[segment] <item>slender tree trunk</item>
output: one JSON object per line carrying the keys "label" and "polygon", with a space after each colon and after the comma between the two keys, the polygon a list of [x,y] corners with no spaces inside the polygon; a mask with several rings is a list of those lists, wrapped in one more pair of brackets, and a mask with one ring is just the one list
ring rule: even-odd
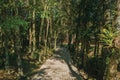
{"label": "slender tree trunk", "polygon": [[81,44],[81,49],[82,61],[82,66],[84,69],[84,63],[85,55],[84,57],[85,53],[85,40],[83,38]]}
{"label": "slender tree trunk", "polygon": [[21,50],[20,38],[20,34],[19,29],[17,33],[15,30],[15,39],[16,37],[15,42],[15,52],[17,55],[17,60],[18,70],[18,74],[19,76],[23,76],[23,70],[22,65],[21,54],[20,56],[21,52],[20,50]]}
{"label": "slender tree trunk", "polygon": [[55,30],[54,35],[54,49],[56,49],[57,43],[57,32]]}
{"label": "slender tree trunk", "polygon": [[[29,30],[29,52],[31,55],[32,51],[32,27],[30,25]],[[29,6],[29,0],[26,1],[26,6]],[[28,11],[28,15],[30,15],[30,11]]]}
{"label": "slender tree trunk", "polygon": [[78,40],[79,35],[79,31],[78,33],[79,27],[78,29],[79,26],[77,24],[76,29],[76,37],[75,42],[76,40],[75,44],[76,48],[76,57],[78,54],[78,50],[79,44],[78,46],[79,42],[79,38]]}
{"label": "slender tree trunk", "polygon": [[[32,19],[32,30],[33,28],[32,34],[33,42],[32,40],[33,45],[32,52],[33,52],[35,51],[36,47],[36,35],[35,30],[36,32],[35,28],[36,24],[35,26],[35,14],[36,12],[34,7],[33,11],[32,16],[33,21]],[[36,0],[33,0],[33,4],[35,7],[36,3]],[[32,53],[32,54],[33,54],[33,53]]]}
{"label": "slender tree trunk", "polygon": [[[7,30],[4,37],[5,43],[4,42],[5,48],[5,70],[8,70],[9,66],[9,56],[8,43],[8,37],[6,37],[10,34],[9,33]],[[7,36],[7,34],[8,34],[8,35]]]}
{"label": "slender tree trunk", "polygon": [[[35,14],[36,12],[35,7],[32,12],[32,25],[29,29],[29,52],[31,55],[31,57],[33,57],[35,49],[36,49],[36,32],[34,31],[36,31],[35,18],[36,15]],[[36,0],[33,0],[33,6],[37,5],[36,4]],[[27,0],[28,3],[27,4],[29,5],[29,2]],[[30,15],[30,12],[29,13]]]}
{"label": "slender tree trunk", "polygon": [[116,24],[119,29],[120,29],[120,0],[117,0],[117,13]]}
{"label": "slender tree trunk", "polygon": [[95,44],[94,49],[94,56],[97,56],[97,37],[95,33],[95,42],[94,46]]}
{"label": "slender tree trunk", "polygon": [[[21,40],[20,37],[21,39],[20,34],[20,28],[22,27],[18,26],[17,25],[18,29],[15,28],[14,33],[15,37],[14,41],[15,40],[14,44],[15,50],[16,55],[17,53],[17,62],[18,70],[18,74],[19,76],[23,76],[23,70],[22,65],[21,54],[20,56],[21,52],[21,48],[22,48],[21,44]],[[17,6],[15,9],[15,15],[18,16],[19,15]],[[15,4],[16,4],[16,3],[15,2]]]}
{"label": "slender tree trunk", "polygon": [[73,49],[71,48],[72,36],[71,32],[69,32],[69,36],[68,45],[69,50]]}
{"label": "slender tree trunk", "polygon": [[0,47],[1,51],[0,54],[3,52],[2,47],[3,47],[2,43],[3,45],[2,41],[3,43],[2,38],[2,28],[0,26]]}
{"label": "slender tree trunk", "polygon": [[39,46],[41,46],[42,40],[42,36],[44,23],[44,18],[42,18],[40,27],[39,40]]}
{"label": "slender tree trunk", "polygon": [[30,26],[29,31],[29,53],[33,52],[32,51],[32,31],[30,30],[32,30]]}
{"label": "slender tree trunk", "polygon": [[49,21],[49,36],[48,41],[49,47],[51,50],[51,45],[52,41],[51,40],[53,36],[51,35],[53,35],[52,26],[53,28],[52,23],[52,18],[50,18]]}
{"label": "slender tree trunk", "polygon": [[47,47],[48,39],[49,27],[50,26],[49,23],[50,25],[49,19],[46,19],[47,23],[46,30],[45,43],[45,47]]}

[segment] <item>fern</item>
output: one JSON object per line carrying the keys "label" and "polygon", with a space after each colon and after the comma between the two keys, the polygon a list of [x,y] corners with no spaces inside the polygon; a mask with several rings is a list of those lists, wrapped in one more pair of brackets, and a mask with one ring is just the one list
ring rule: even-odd
{"label": "fern", "polygon": [[101,42],[105,44],[104,45],[112,46],[113,44],[113,40],[117,34],[113,31],[115,30],[113,29],[110,27],[102,30],[100,36],[99,34]]}

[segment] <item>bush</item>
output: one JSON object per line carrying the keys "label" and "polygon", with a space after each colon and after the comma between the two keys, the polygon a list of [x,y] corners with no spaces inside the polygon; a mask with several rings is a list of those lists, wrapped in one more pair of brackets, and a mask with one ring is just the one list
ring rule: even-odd
{"label": "bush", "polygon": [[105,68],[106,66],[104,60],[101,59],[103,58],[99,58],[96,57],[88,59],[86,63],[85,70],[89,75],[97,79],[98,80],[102,78],[104,74]]}

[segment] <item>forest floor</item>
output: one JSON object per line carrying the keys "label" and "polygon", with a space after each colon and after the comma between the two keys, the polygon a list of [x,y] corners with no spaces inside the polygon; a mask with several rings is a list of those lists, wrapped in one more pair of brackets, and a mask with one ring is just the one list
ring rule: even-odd
{"label": "forest floor", "polygon": [[[31,71],[29,70],[26,71],[30,71],[30,75],[26,77],[28,78],[25,79],[19,79],[22,80],[87,80],[88,76],[85,72],[85,71],[81,69],[81,70],[78,71],[78,70],[74,65],[70,56],[70,52],[65,48],[64,47],[60,48],[60,47],[56,49],[53,55],[53,56],[48,59],[41,65],[39,65],[39,67],[34,68],[34,72],[33,70],[31,74]],[[4,70],[0,70],[0,80],[17,80],[15,79],[20,80],[18,79],[17,78],[17,73],[13,70],[15,69],[11,70],[13,69],[9,70],[9,74],[8,72]],[[89,78],[88,80],[90,80]]]}
{"label": "forest floor", "polygon": [[36,70],[36,72],[32,75],[31,80],[83,80],[76,67],[72,64],[72,59],[71,61],[70,55],[68,50],[64,48],[57,48],[54,55],[50,58],[47,60],[46,61],[40,68]]}

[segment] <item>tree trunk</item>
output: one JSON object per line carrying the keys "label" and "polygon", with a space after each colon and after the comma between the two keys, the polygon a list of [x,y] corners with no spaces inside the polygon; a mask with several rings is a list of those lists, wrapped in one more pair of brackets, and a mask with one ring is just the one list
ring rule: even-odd
{"label": "tree trunk", "polygon": [[[36,24],[35,26],[35,14],[36,12],[34,7],[33,11],[32,16],[33,21],[32,19],[32,30],[33,28],[32,35],[33,40],[32,43],[33,43],[32,54],[33,55],[34,50],[35,52],[36,46],[36,37],[35,30],[36,32],[35,28]],[[36,4],[36,0],[33,0],[33,4],[35,7]]]}
{"label": "tree trunk", "polygon": [[15,42],[15,52],[17,55],[17,60],[18,70],[18,74],[19,76],[23,76],[23,70],[22,65],[21,54],[20,56],[21,52],[20,50],[21,50],[20,37],[20,32],[18,31],[17,33],[15,30],[15,39],[16,37]]}
{"label": "tree trunk", "polygon": [[[8,37],[7,37],[9,34],[10,33],[6,31],[5,36],[5,40],[4,38],[5,42],[4,44],[5,46],[5,69],[8,70],[9,66],[9,53],[8,48],[8,44],[9,40],[8,42]],[[8,34],[8,35],[7,35],[7,34]]]}
{"label": "tree trunk", "polygon": [[[117,11],[116,24],[118,29],[120,30],[120,0],[117,0]],[[119,30],[119,32],[120,32],[120,31]]]}
{"label": "tree trunk", "polygon": [[54,49],[56,49],[57,43],[57,32],[55,30],[54,35]]}
{"label": "tree trunk", "polygon": [[46,29],[45,42],[45,47],[47,47],[48,39],[49,27],[50,26],[49,23],[50,25],[49,19],[46,19],[47,22]]}
{"label": "tree trunk", "polygon": [[39,48],[41,46],[42,40],[42,36],[44,23],[44,18],[42,18],[40,27],[39,40]]}

